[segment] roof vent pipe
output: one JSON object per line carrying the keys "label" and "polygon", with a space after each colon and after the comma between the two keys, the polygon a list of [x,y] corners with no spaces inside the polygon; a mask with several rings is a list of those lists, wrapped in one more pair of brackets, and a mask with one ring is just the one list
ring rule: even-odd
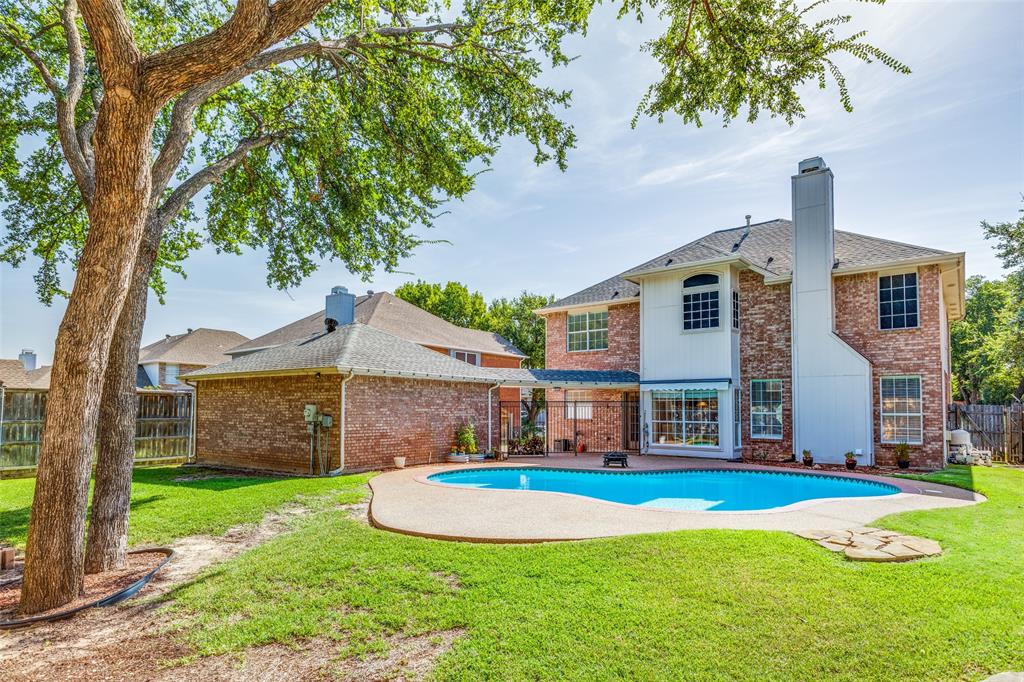
{"label": "roof vent pipe", "polygon": [[328,332],[332,332],[339,326],[350,324],[354,321],[355,296],[348,292],[347,288],[342,286],[336,286],[331,289],[331,293],[326,296],[325,313],[325,324]]}
{"label": "roof vent pipe", "polygon": [[745,239],[749,236],[751,224],[751,215],[747,214],[745,217],[746,223],[745,228],[738,241],[735,242],[731,250],[732,252],[736,252],[740,247]]}

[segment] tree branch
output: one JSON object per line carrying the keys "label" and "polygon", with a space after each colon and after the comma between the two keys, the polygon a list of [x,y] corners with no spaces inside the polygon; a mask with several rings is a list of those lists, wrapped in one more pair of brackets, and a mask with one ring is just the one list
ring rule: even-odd
{"label": "tree branch", "polygon": [[226,22],[212,32],[191,42],[148,57],[143,64],[143,81],[147,91],[163,101],[234,69],[262,51],[288,37],[310,21],[331,0],[278,0],[271,5],[267,0],[238,0],[235,10]]}
{"label": "tree branch", "polygon": [[241,140],[233,151],[205,168],[197,172],[179,185],[156,212],[156,218],[162,228],[168,224],[197,193],[212,183],[217,181],[229,170],[241,163],[248,154],[254,150],[268,146],[284,138],[284,133],[271,133]]}
{"label": "tree branch", "polygon": [[66,159],[87,206],[91,204],[95,183],[93,170],[84,155],[75,120],[76,109],[83,90],[85,70],[85,53],[77,23],[78,10],[76,0],[65,0],[64,6],[60,13],[65,35],[69,60],[67,85],[63,92],[56,95],[56,104],[57,130]]}
{"label": "tree branch", "polygon": [[27,44],[23,41],[7,26],[0,30],[0,35],[9,43],[24,55],[35,68],[39,74],[42,81],[47,88],[55,97],[60,95],[61,91],[61,87],[57,84],[45,63],[38,54]]}
{"label": "tree branch", "polygon": [[142,56],[136,44],[122,4],[119,0],[81,0],[80,10],[84,21],[88,29],[101,78],[107,92],[112,92],[119,97],[126,96],[136,87],[137,69]]}

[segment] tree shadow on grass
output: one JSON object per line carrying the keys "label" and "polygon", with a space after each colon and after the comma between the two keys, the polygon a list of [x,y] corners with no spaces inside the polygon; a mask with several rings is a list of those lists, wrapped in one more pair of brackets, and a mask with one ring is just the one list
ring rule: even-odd
{"label": "tree shadow on grass", "polygon": [[135,469],[132,483],[167,487],[219,491],[250,487],[277,482],[288,477],[258,476],[245,476],[216,470],[179,467],[166,469]]}

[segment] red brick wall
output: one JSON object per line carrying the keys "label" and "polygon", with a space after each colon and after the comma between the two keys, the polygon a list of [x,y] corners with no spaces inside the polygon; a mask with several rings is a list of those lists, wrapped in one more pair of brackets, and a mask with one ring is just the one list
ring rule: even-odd
{"label": "red brick wall", "polygon": [[[747,460],[787,461],[793,454],[790,284],[766,286],[762,276],[749,270],[740,272],[739,279],[741,302],[740,352],[741,356],[740,371],[743,458]],[[783,379],[783,432],[781,440],[753,439],[750,434],[750,400],[751,382],[755,379]]]}
{"label": "red brick wall", "polygon": [[[407,466],[443,461],[455,442],[456,428],[468,421],[475,423],[478,450],[487,450],[487,384],[449,382],[376,377],[356,377],[346,385],[346,470],[367,470],[393,467],[393,456],[405,456]],[[494,433],[498,431],[498,411],[496,403],[493,409]]]}
{"label": "red brick wall", "polygon": [[942,368],[942,337],[949,332],[941,322],[940,274],[939,267],[934,265],[918,268],[919,328],[903,330],[880,330],[878,319],[878,273],[867,273],[836,278],[834,285],[834,296],[836,304],[836,326],[838,334],[872,363],[874,426],[876,463],[887,466],[895,464],[892,446],[881,444],[880,377],[888,375],[920,375],[922,383],[923,446],[911,446],[911,465],[917,467],[939,468],[943,465],[946,380]]}
{"label": "red brick wall", "polygon": [[639,302],[609,307],[609,348],[601,351],[568,352],[566,336],[567,312],[558,312],[545,315],[546,325],[546,369],[561,369],[625,370],[639,372],[640,360],[640,309]]}
{"label": "red brick wall", "polygon": [[332,468],[338,466],[340,399],[340,375],[299,375],[274,377],[209,380],[197,382],[196,412],[196,459],[202,464],[259,469],[292,473],[309,473],[309,437],[303,417],[304,404],[315,403],[320,411],[335,418],[334,428],[329,429],[324,447],[331,456]]}
{"label": "red brick wall", "polygon": [[[299,375],[259,378],[198,381],[196,437],[197,462],[204,464],[294,473],[309,473],[309,438],[303,418],[303,406],[315,402],[320,411],[335,418],[323,447],[330,455],[331,468],[338,467],[341,375]],[[393,468],[393,456],[406,455],[408,465],[442,461],[455,441],[455,430],[466,421],[475,422],[478,448],[487,451],[487,384],[480,384],[356,376],[346,384],[346,471]],[[496,401],[493,414],[495,435],[499,426]]]}
{"label": "red brick wall", "polygon": [[[618,405],[622,402],[624,393],[620,390],[598,389],[589,391],[592,404],[590,412],[591,419],[575,419],[575,428],[579,433],[579,441],[585,444],[588,452],[604,452],[623,449],[623,427],[622,412]],[[550,447],[555,448],[555,441],[563,439],[574,439],[573,419],[566,417],[566,391],[559,389],[547,389],[546,395],[549,404],[546,417]],[[640,398],[636,392],[629,392],[629,400],[636,401]],[[585,414],[585,408],[581,408],[581,412]],[[604,403],[613,403],[611,407]]]}
{"label": "red brick wall", "polygon": [[[522,363],[522,359],[515,357],[485,353],[480,353],[480,366],[484,367],[507,368],[519,368]],[[519,388],[499,388],[498,392],[502,401],[514,401],[519,400]],[[441,347],[429,346],[424,346],[432,350],[449,356],[451,349]]]}

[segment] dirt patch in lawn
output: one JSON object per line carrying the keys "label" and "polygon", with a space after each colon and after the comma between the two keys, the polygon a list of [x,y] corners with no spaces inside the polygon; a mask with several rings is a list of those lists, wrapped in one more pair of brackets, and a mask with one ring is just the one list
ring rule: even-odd
{"label": "dirt patch in lawn", "polygon": [[[161,609],[162,605],[153,598],[166,594],[192,579],[209,566],[230,559],[287,531],[292,521],[313,513],[312,508],[292,503],[265,515],[261,523],[232,527],[222,536],[192,536],[180,539],[169,545],[177,554],[136,597],[114,607],[89,609],[68,620],[36,625],[21,629],[0,632],[0,668],[9,680],[97,679],[109,680],[132,679],[138,680],[161,679],[155,676],[163,662],[183,657],[188,653],[166,634],[177,623]],[[345,509],[356,518],[365,517],[364,505],[344,505]],[[122,676],[118,666],[123,666],[126,671],[146,669],[147,673]],[[179,676],[178,680],[203,679]],[[58,670],[67,670],[67,675],[54,673]]]}

